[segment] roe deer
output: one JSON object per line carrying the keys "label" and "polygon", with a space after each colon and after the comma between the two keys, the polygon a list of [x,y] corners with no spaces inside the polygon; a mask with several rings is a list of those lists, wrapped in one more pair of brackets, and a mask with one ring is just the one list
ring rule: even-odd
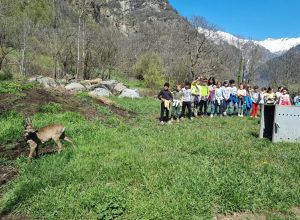
{"label": "roe deer", "polygon": [[40,128],[42,129],[37,130],[33,129],[32,123],[30,118],[27,118],[25,122],[25,126],[24,137],[27,143],[29,144],[30,148],[30,152],[28,158],[31,159],[35,150],[36,156],[38,156],[38,151],[39,145],[44,143],[52,139],[56,144],[58,147],[58,152],[61,152],[63,146],[60,140],[62,139],[70,143],[74,146],[73,141],[66,136],[65,135],[65,128],[63,125],[57,124],[50,125]]}

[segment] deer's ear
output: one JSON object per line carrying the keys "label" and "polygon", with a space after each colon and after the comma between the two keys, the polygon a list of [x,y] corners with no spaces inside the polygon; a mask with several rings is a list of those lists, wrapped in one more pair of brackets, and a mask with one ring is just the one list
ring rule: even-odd
{"label": "deer's ear", "polygon": [[25,126],[33,124],[32,123],[31,118],[30,117],[26,117],[24,123]]}

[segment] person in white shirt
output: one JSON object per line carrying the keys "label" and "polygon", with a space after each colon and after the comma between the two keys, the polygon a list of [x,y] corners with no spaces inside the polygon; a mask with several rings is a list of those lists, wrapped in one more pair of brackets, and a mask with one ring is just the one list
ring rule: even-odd
{"label": "person in white shirt", "polygon": [[185,110],[187,107],[188,111],[188,118],[191,119],[192,119],[192,113],[191,102],[192,98],[191,85],[190,83],[186,82],[185,85],[186,86],[182,89],[183,95],[182,101],[183,99],[182,109],[181,118],[184,117],[185,117]]}
{"label": "person in white shirt", "polygon": [[278,104],[281,96],[282,95],[282,91],[283,87],[281,85],[279,88],[278,86],[278,91],[275,93],[276,97],[276,104]]}
{"label": "person in white shirt", "polygon": [[224,81],[222,90],[223,94],[223,98],[224,98],[223,102],[224,104],[223,111],[223,115],[226,116],[227,114],[227,108],[230,104],[230,100],[231,88],[230,89],[228,81]]}
{"label": "person in white shirt", "polygon": [[244,88],[244,84],[242,83],[241,82],[238,91],[237,89],[238,105],[238,115],[239,117],[243,117],[244,115],[244,106],[245,102],[244,98],[246,97],[247,93],[247,92]]}

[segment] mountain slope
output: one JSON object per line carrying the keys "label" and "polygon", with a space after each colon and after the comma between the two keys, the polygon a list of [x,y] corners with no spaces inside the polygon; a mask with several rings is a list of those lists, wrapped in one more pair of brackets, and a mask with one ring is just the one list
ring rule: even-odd
{"label": "mountain slope", "polygon": [[219,45],[221,42],[225,42],[238,48],[242,48],[244,45],[249,43],[250,42],[254,44],[255,45],[263,47],[271,52],[279,55],[284,53],[288,51],[290,49],[300,44],[300,37],[298,38],[287,38],[275,39],[269,38],[265,40],[261,41],[250,40],[235,36],[229,33],[224,32],[219,30],[218,31],[210,30],[203,28],[199,28],[199,32],[204,34],[210,39]]}
{"label": "mountain slope", "polygon": [[93,77],[109,78],[113,71],[129,77],[136,76],[134,67],[140,57],[147,53],[156,53],[163,60],[164,70],[161,74],[163,78],[179,82],[190,80],[194,75],[199,74],[208,76],[213,75],[221,79],[234,78],[239,68],[240,55],[238,49],[230,45],[216,45],[206,39],[203,34],[199,34],[189,22],[178,14],[166,0],[71,0],[60,1],[46,0],[20,1],[13,2],[8,0],[3,0],[0,13],[5,19],[0,20],[1,37],[6,40],[0,42],[2,48],[13,48],[7,51],[11,53],[5,57],[0,54],[0,59],[4,70],[15,74],[26,75],[42,75],[56,77],[64,77],[71,75],[87,79]]}
{"label": "mountain slope", "polygon": [[275,39],[269,38],[265,40],[261,41],[258,41],[258,43],[262,46],[266,48],[273,53],[280,54],[282,54],[292,48],[300,44],[300,37],[298,38],[287,38]]}
{"label": "mountain slope", "polygon": [[262,86],[267,84],[272,85],[272,84],[279,85],[286,85],[284,86],[296,85],[299,83],[300,77],[300,44],[282,55],[274,58],[270,60],[260,67],[258,68],[257,73],[257,80]]}

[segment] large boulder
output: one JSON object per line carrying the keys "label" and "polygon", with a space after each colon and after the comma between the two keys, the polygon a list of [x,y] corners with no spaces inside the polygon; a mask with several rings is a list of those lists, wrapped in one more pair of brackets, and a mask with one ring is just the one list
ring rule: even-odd
{"label": "large boulder", "polygon": [[65,86],[66,91],[67,90],[74,91],[82,91],[86,89],[82,84],[74,82],[71,83]]}
{"label": "large boulder", "polygon": [[38,76],[34,76],[28,79],[28,82],[37,82],[37,79],[40,79],[44,77],[40,75]]}
{"label": "large boulder", "polygon": [[126,89],[128,88],[124,85],[122,84],[124,83],[119,83],[114,87],[113,92],[115,94],[120,94]]}
{"label": "large boulder", "polygon": [[[58,85],[54,79],[49,77],[38,77],[37,76],[36,81],[39,83],[45,88],[54,88],[58,86]],[[32,78],[31,80],[33,80]]]}
{"label": "large boulder", "polygon": [[99,96],[100,97],[108,97],[112,95],[112,94],[108,89],[102,88],[96,88],[96,89],[90,92],[89,93],[90,96],[95,97]]}
{"label": "large boulder", "polygon": [[134,89],[125,89],[125,91],[124,89],[119,97],[122,98],[141,98],[140,94],[139,94],[138,90]]}
{"label": "large boulder", "polygon": [[114,87],[119,83],[115,80],[109,80],[107,81],[103,81],[100,83],[102,88],[104,88],[104,87],[111,91],[115,88]]}

